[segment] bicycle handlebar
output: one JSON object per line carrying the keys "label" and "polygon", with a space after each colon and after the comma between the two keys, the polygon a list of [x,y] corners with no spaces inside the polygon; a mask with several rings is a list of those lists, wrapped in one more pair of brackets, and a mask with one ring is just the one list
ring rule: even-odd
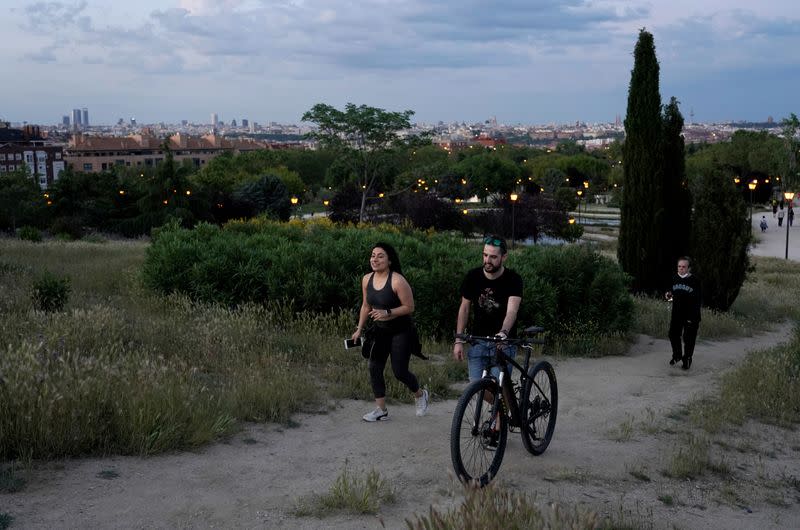
{"label": "bicycle handlebar", "polygon": [[469,343],[480,341],[500,343],[506,343],[514,345],[519,344],[544,344],[544,339],[540,338],[533,338],[529,335],[540,335],[546,330],[542,327],[536,326],[527,327],[523,332],[523,337],[517,338],[503,338],[497,335],[493,336],[481,336],[464,333],[456,333],[454,338],[463,340]]}

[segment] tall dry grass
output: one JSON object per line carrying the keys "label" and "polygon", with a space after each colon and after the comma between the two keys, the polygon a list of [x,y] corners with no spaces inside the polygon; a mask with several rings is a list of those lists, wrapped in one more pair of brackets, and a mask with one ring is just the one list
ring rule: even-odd
{"label": "tall dry grass", "polygon": [[[28,243],[17,240],[0,240],[0,447],[0,459],[39,458],[108,453],[146,454],[203,444],[233,432],[240,421],[288,422],[291,415],[335,396],[371,400],[366,364],[357,351],[344,351],[341,340],[352,331],[355,316],[345,312],[322,314],[298,313],[289,305],[251,305],[232,307],[194,303],[185,298],[153,296],[140,286],[138,275],[146,244],[142,242],[110,242],[103,245],[79,242]],[[69,277],[73,290],[64,312],[45,313],[32,309],[31,280],[45,270]],[[434,395],[448,396],[451,378],[461,373],[447,360],[434,363],[415,363],[413,369]],[[388,399],[411,403],[411,393],[389,378]]]}

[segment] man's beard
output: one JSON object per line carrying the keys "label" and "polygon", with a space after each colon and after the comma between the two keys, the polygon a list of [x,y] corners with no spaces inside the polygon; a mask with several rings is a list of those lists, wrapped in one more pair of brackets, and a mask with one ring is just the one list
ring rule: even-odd
{"label": "man's beard", "polygon": [[484,266],[484,271],[489,273],[493,273],[499,271],[499,267],[494,265],[491,263],[485,263]]}

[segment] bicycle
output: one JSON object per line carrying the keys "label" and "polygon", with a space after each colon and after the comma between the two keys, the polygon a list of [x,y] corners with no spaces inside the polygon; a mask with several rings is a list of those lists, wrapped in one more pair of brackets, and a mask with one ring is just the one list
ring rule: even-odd
{"label": "bicycle", "polygon": [[[545,330],[541,327],[534,326],[525,329],[522,338],[508,339],[460,334],[455,337],[472,344],[479,341],[491,342],[499,345],[517,345],[525,352],[524,366],[520,366],[515,360],[506,355],[503,347],[495,347],[495,356],[492,366],[499,366],[500,372],[497,378],[491,373],[491,366],[484,371],[482,378],[469,384],[461,395],[455,410],[451,427],[451,458],[457,476],[464,482],[475,481],[482,487],[489,483],[499,471],[506,447],[508,431],[512,429],[520,429],[524,446],[533,455],[541,455],[547,448],[553,436],[556,421],[558,396],[554,367],[547,360],[539,360],[529,369],[530,358],[534,348],[545,343],[541,336]],[[519,382],[514,386],[508,370],[509,363],[520,372]]]}

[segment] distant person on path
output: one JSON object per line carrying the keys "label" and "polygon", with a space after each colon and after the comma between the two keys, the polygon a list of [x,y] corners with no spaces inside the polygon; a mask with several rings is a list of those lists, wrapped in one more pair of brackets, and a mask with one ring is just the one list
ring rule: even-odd
{"label": "distant person on path", "polygon": [[384,373],[387,360],[391,357],[391,366],[395,377],[409,388],[416,398],[416,416],[424,416],[427,412],[429,395],[427,390],[421,388],[415,375],[409,371],[409,363],[413,348],[418,340],[410,315],[414,312],[414,301],[411,287],[402,274],[399,257],[396,251],[391,245],[383,242],[374,244],[370,259],[370,265],[373,272],[362,277],[362,303],[357,327],[351,338],[358,341],[369,319],[374,323],[374,345],[372,346],[368,364],[371,384],[377,408],[363,416],[363,421],[374,422],[388,419],[388,411],[385,401],[386,387]]}
{"label": "distant person on path", "polygon": [[773,198],[772,203],[773,219],[774,217],[775,219],[778,208],[778,202],[775,198],[774,200]]}
{"label": "distant person on path", "polygon": [[767,220],[765,216],[762,216],[762,218],[760,222],[760,227],[762,232],[764,232],[766,231],[768,227]]}
{"label": "distant person on path", "polygon": [[672,348],[672,357],[669,364],[674,365],[681,360],[683,370],[687,370],[691,367],[693,353],[701,316],[701,290],[700,283],[697,277],[691,274],[690,258],[686,257],[680,257],[677,263],[677,272],[673,277],[671,289],[665,293],[665,300],[672,302],[672,307],[669,337]]}
{"label": "distant person on path", "polygon": [[[471,308],[473,317],[470,333],[474,335],[499,337],[503,339],[515,336],[516,319],[522,299],[523,283],[521,276],[504,265],[507,258],[507,245],[504,238],[492,234],[484,238],[483,257],[483,266],[470,270],[463,280],[460,288],[461,302],[457,317],[456,334],[464,333],[467,328]],[[497,343],[486,341],[473,344],[467,353],[469,377],[470,381],[480,380],[483,372],[494,359]],[[456,339],[453,350],[453,357],[457,360],[464,360],[464,340]],[[516,347],[505,345],[505,354],[513,358],[516,354]],[[499,368],[492,369],[499,373]]]}
{"label": "distant person on path", "polygon": [[788,209],[788,219],[789,227],[793,226],[794,211],[792,206],[790,205]]}
{"label": "distant person on path", "polygon": [[785,211],[782,206],[777,214],[778,222],[778,226],[780,227],[782,226],[785,215]]}

